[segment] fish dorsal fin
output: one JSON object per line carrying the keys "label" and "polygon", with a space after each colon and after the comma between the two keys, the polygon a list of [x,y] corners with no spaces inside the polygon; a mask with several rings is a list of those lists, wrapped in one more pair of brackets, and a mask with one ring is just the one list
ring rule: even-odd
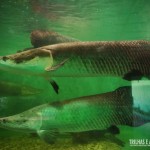
{"label": "fish dorsal fin", "polygon": [[53,130],[38,130],[37,132],[41,139],[45,141],[46,143],[50,144],[54,144],[57,138],[58,132],[56,129],[51,129]]}
{"label": "fish dorsal fin", "polygon": [[134,69],[124,75],[123,79],[130,81],[135,80],[141,80],[144,75],[138,70]]}
{"label": "fish dorsal fin", "polygon": [[120,100],[123,100],[126,104],[128,100],[129,101],[131,101],[129,102],[133,101],[132,92],[132,87],[130,86],[122,86],[124,87],[120,87],[115,90],[115,92],[117,96]]}
{"label": "fish dorsal fin", "polygon": [[56,44],[61,43],[72,42],[79,41],[75,39],[70,37],[64,36],[55,32],[46,30],[35,30],[33,31],[32,31],[30,36],[31,44],[36,48],[48,45]]}

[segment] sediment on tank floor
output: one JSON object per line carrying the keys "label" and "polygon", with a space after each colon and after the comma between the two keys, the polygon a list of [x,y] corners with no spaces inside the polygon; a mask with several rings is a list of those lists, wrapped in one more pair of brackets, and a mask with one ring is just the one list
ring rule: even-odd
{"label": "sediment on tank floor", "polygon": [[111,150],[121,150],[121,146],[117,145],[117,144],[112,142],[108,140],[109,141],[103,140],[97,141],[93,141],[87,144],[71,143],[73,142],[69,139],[58,140],[55,144],[50,145],[48,144],[36,137],[32,138],[34,137],[22,136],[24,137],[7,137],[9,138],[4,137],[0,137],[0,150],[42,150],[40,149],[45,150],[108,150],[111,146]]}

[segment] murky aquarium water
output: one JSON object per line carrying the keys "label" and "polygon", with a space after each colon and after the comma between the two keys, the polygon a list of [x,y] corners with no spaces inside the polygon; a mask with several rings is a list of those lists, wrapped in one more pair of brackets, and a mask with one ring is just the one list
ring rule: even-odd
{"label": "murky aquarium water", "polygon": [[130,0],[29,0],[0,0],[0,31],[1,35],[0,44],[0,150],[24,150],[28,149],[45,150],[92,150],[134,150],[139,149],[148,150],[150,147],[150,68],[150,1]]}

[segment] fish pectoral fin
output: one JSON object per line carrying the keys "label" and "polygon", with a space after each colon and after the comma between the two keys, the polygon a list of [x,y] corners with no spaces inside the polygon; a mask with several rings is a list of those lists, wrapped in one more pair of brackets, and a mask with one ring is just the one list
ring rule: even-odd
{"label": "fish pectoral fin", "polygon": [[55,71],[56,70],[65,64],[69,59],[70,58],[65,59],[59,63],[55,65],[52,64],[54,64],[54,60],[52,54],[50,50],[42,49],[41,51],[45,53],[49,53],[50,57],[50,59],[49,66],[47,67],[45,67],[45,71]]}
{"label": "fish pectoral fin", "polygon": [[48,50],[44,48],[40,49],[40,52],[44,54],[44,53],[49,55],[49,58],[48,67],[45,67],[46,72],[47,70],[47,68],[52,68],[54,61],[53,56],[51,50]]}
{"label": "fish pectoral fin", "polygon": [[54,91],[58,94],[59,92],[59,86],[55,80],[50,78],[50,79],[46,77],[45,76],[45,80],[47,80],[51,85]]}
{"label": "fish pectoral fin", "polygon": [[59,90],[59,87],[57,83],[52,79],[49,80],[51,81],[49,81],[53,88],[56,93],[58,94]]}
{"label": "fish pectoral fin", "polygon": [[57,64],[58,65],[47,67],[44,69],[47,71],[55,71],[56,70],[65,64],[69,59],[70,58],[68,58],[64,60]]}
{"label": "fish pectoral fin", "polygon": [[141,80],[144,75],[138,70],[134,69],[124,75],[123,79],[130,81],[135,80]]}
{"label": "fish pectoral fin", "polygon": [[46,142],[46,143],[50,144],[54,144],[57,138],[58,133],[55,129],[53,130],[38,130],[37,132],[40,138]]}

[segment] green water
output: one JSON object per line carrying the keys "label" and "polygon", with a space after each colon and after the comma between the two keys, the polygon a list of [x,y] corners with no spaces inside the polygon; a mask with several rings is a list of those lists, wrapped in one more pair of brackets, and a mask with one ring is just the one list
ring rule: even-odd
{"label": "green water", "polygon": [[[1,19],[0,28],[1,37],[0,44],[0,56],[14,53],[19,50],[32,46],[30,42],[30,32],[36,29],[47,29],[84,41],[95,41],[100,40],[104,41],[119,40],[150,40],[150,1],[146,0],[79,0],[7,0],[0,0],[0,21]],[[35,77],[28,75],[19,74],[2,70],[0,70],[0,117],[16,114],[33,107],[48,102],[62,100],[89,95],[102,93],[114,90],[121,86],[130,85],[130,83],[119,78],[111,77],[110,78],[106,77],[80,78],[76,77],[72,78],[65,77],[61,78],[53,78],[60,86],[59,95],[56,94],[46,79],[41,77]],[[130,147],[128,139],[136,138],[141,138],[150,139],[150,127],[149,126],[145,128],[143,127],[135,129],[122,127],[122,134],[120,134],[120,138],[125,141],[126,145],[125,149],[129,149],[140,148],[138,147]],[[141,92],[139,97],[144,101],[148,101],[150,97],[148,93]],[[150,86],[149,83],[143,91],[148,91]],[[7,136],[3,129],[0,133]],[[138,94],[138,88],[133,92]],[[149,102],[145,105],[149,107]],[[142,97],[143,94],[146,97]]]}

